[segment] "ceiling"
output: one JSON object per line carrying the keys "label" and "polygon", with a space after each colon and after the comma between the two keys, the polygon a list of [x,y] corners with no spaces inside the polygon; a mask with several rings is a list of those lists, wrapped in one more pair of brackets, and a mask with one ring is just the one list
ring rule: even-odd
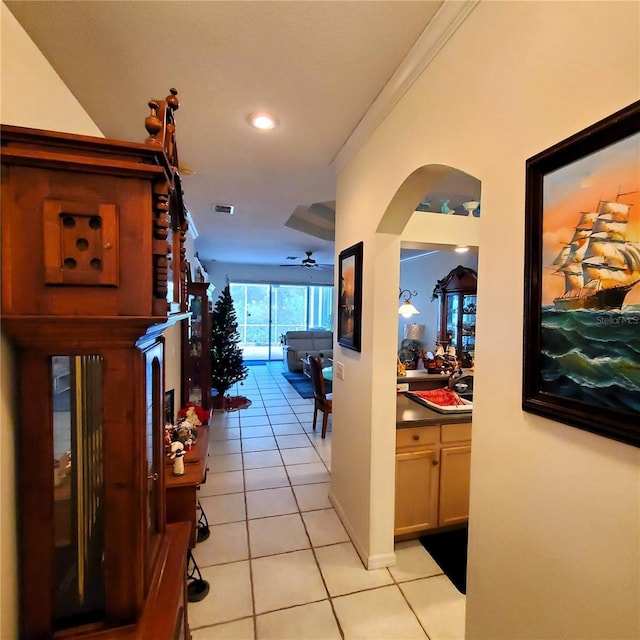
{"label": "ceiling", "polygon": [[[398,80],[416,43],[425,38],[426,28],[444,3],[439,1],[191,1],[4,1],[8,7],[106,137],[143,142],[148,99],[163,99],[174,86],[182,103],[175,119],[186,202],[199,235],[195,245],[201,260],[251,264],[286,264],[288,255],[303,259],[307,250],[321,263],[333,263],[332,218],[335,199],[336,160],[358,144],[354,135],[377,124],[370,114],[377,109],[381,121],[381,97],[390,104],[402,86]],[[261,132],[248,126],[247,115],[258,110],[270,110],[281,120],[278,129]],[[212,204],[229,204],[235,207],[233,216],[214,212]]]}

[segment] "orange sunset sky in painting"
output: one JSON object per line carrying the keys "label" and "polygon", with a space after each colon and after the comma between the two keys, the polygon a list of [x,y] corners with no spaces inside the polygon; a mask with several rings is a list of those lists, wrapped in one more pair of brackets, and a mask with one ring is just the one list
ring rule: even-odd
{"label": "orange sunset sky in painting", "polygon": [[342,288],[344,293],[349,300],[351,305],[353,306],[355,285],[355,257],[349,257],[343,261],[342,279],[343,283]]}
{"label": "orange sunset sky in painting", "polygon": [[[565,244],[569,243],[573,235],[575,226],[582,211],[596,211],[601,200],[616,201],[631,205],[627,230],[627,241],[640,243],[640,132],[544,176],[543,228],[542,305],[553,305],[553,299],[564,292],[564,277],[553,274],[554,269],[549,267]],[[625,304],[640,303],[640,283],[626,295]]]}

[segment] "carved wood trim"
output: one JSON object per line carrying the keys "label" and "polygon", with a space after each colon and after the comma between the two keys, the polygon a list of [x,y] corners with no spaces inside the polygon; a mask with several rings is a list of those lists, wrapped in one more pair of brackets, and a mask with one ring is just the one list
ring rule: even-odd
{"label": "carved wood trim", "polygon": [[[167,301],[169,272],[171,268],[174,295],[173,302],[177,302],[180,311],[186,311],[186,251],[184,247],[186,228],[186,208],[183,201],[183,191],[178,166],[178,153],[176,139],[175,112],[179,107],[176,89],[172,88],[165,100],[149,100],[150,113],[145,120],[145,127],[149,135],[146,140],[146,144],[162,148],[169,166],[166,183],[154,185],[154,238],[153,259],[154,281],[154,308],[163,313],[171,310],[171,302]],[[173,231],[171,243],[167,241],[169,228]]]}

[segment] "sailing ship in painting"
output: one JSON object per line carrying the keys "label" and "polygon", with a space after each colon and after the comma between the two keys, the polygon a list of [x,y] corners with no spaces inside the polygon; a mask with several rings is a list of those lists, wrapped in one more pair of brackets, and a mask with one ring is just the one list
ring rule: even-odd
{"label": "sailing ship in painting", "polygon": [[640,411],[640,304],[624,302],[628,293],[640,283],[640,243],[629,240],[628,230],[631,205],[619,201],[623,196],[638,192],[618,193],[616,200],[600,200],[594,210],[580,212],[570,241],[561,250],[552,264],[553,274],[564,276],[565,292],[553,298],[553,305],[543,306],[541,324],[541,389],[549,393],[596,406],[635,413]]}
{"label": "sailing ship in painting", "polygon": [[[615,201],[601,201],[595,211],[582,211],[571,240],[561,251],[553,262],[556,269],[555,273],[565,278],[565,292],[553,300],[556,310],[573,310],[577,309],[598,310],[620,309],[629,291],[640,282],[640,244],[627,241],[630,205]],[[618,197],[631,194],[619,194]]]}

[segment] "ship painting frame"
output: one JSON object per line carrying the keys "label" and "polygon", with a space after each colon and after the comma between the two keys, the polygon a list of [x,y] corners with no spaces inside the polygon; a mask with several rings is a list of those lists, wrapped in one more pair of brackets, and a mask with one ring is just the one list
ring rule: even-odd
{"label": "ship painting frame", "polygon": [[338,260],[339,266],[338,317],[337,326],[338,344],[346,348],[359,352],[361,351],[362,303],[363,253],[363,242],[361,241],[340,252]]}
{"label": "ship painting frame", "polygon": [[[528,412],[640,448],[640,279],[640,232],[640,100],[627,107],[528,159],[526,163],[524,334],[522,409]],[[567,283],[580,272],[584,273],[581,288],[571,290]],[[622,259],[609,259],[606,253],[623,248]],[[568,214],[570,210],[576,213],[570,225]],[[551,286],[561,289],[554,298]],[[564,233],[571,225],[573,237]],[[563,279],[556,276],[564,276],[565,292],[561,291]],[[628,278],[622,285],[615,279]],[[605,287],[623,292],[604,291]],[[612,230],[609,238],[604,229]],[[601,272],[609,275],[593,277]]]}

